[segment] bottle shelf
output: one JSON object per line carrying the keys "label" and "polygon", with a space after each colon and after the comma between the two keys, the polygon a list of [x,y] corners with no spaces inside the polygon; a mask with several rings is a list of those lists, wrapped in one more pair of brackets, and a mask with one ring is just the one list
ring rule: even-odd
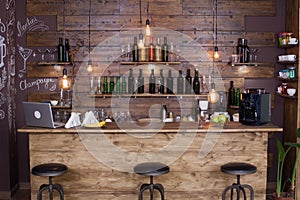
{"label": "bottle shelf", "polygon": [[56,109],[69,109],[72,107],[70,106],[51,106],[51,108]]}
{"label": "bottle shelf", "polygon": [[147,93],[139,94],[133,93],[135,94],[119,94],[116,93],[112,94],[89,94],[89,97],[100,98],[115,98],[124,97],[128,98],[132,97],[137,98],[155,98],[153,97],[159,98],[163,97],[168,98],[173,98],[177,97],[181,98],[188,97],[193,97],[197,99],[201,99],[205,98],[206,99],[208,94],[153,94]]}
{"label": "bottle shelf", "polygon": [[277,63],[280,64],[284,65],[295,64],[299,61],[296,60],[292,61],[287,60],[283,61],[278,60]]}
{"label": "bottle shelf", "polygon": [[281,81],[290,82],[297,82],[298,80],[298,78],[283,78],[278,76],[277,79]]}
{"label": "bottle shelf", "polygon": [[297,47],[300,45],[298,44],[288,44],[284,45],[280,45],[277,47],[282,48],[290,48]]}
{"label": "bottle shelf", "polygon": [[50,66],[59,65],[73,65],[73,63],[69,62],[37,62],[37,65],[45,66],[49,65],[47,66],[52,65]]}
{"label": "bottle shelf", "polygon": [[150,64],[156,64],[171,65],[177,65],[182,63],[180,62],[154,62],[156,61],[152,62],[123,62],[123,61],[119,63],[122,65],[135,65]]}

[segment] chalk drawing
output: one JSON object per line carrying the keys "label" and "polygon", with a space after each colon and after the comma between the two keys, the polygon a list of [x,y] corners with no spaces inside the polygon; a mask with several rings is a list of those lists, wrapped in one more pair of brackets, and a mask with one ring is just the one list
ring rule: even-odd
{"label": "chalk drawing", "polygon": [[6,57],[6,53],[7,49],[6,48],[6,44],[4,42],[5,38],[1,36],[0,37],[0,67],[1,69],[4,65],[4,58]]}
{"label": "chalk drawing", "polygon": [[6,102],[6,98],[4,94],[1,92],[0,93],[0,106],[4,104]]}
{"label": "chalk drawing", "polygon": [[33,87],[36,87],[38,91],[43,86],[45,90],[54,91],[56,88],[56,84],[54,80],[55,79],[49,78],[43,78],[41,79],[37,79],[33,81],[28,82],[26,79],[21,81],[20,80],[19,89],[23,91]]}
{"label": "chalk drawing", "polygon": [[26,73],[26,62],[28,58],[29,58],[33,51],[32,49],[22,47],[22,46],[17,45],[18,47],[18,51],[21,56],[22,56],[23,60],[23,69],[19,70],[19,72]]}
{"label": "chalk drawing", "polygon": [[1,20],[0,18],[0,32],[3,33],[7,30],[6,29],[5,25]]}
{"label": "chalk drawing", "polygon": [[3,68],[1,77],[0,78],[0,91],[5,87],[7,80],[7,72],[5,68]]}
{"label": "chalk drawing", "polygon": [[5,117],[5,112],[2,110],[0,110],[0,120],[3,120]]}
{"label": "chalk drawing", "polygon": [[45,25],[44,22],[39,20],[35,17],[29,18],[29,16],[26,20],[26,21],[23,25],[19,20],[17,23],[17,28],[18,32],[17,36],[20,37],[27,31],[41,30],[44,31],[49,30],[49,26]]}

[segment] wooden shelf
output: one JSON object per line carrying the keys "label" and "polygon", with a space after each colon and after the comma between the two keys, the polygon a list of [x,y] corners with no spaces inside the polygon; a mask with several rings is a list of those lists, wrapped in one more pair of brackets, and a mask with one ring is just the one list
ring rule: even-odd
{"label": "wooden shelf", "polygon": [[279,61],[278,59],[277,63],[280,64],[284,65],[295,64],[299,62],[297,60],[293,61],[287,61],[289,60],[285,61]]}
{"label": "wooden shelf", "polygon": [[286,82],[297,82],[298,80],[298,78],[287,78],[277,77],[278,80]]}
{"label": "wooden shelf", "polygon": [[207,94],[197,94],[199,95],[193,94],[153,94],[146,93],[142,94],[89,94],[89,97],[100,98],[109,98],[124,97],[128,98],[132,97],[137,98],[159,98],[163,97],[168,98],[173,98],[177,97],[181,98],[186,97],[193,97],[197,99],[207,99]]}
{"label": "wooden shelf", "polygon": [[247,63],[228,63],[232,66],[273,66],[273,63],[258,63],[260,62],[254,63],[249,63],[251,62]]}
{"label": "wooden shelf", "polygon": [[37,62],[37,65],[45,66],[49,65],[47,66],[52,65],[50,66],[59,65],[73,65],[73,63],[69,62]]}
{"label": "wooden shelf", "polygon": [[177,65],[182,63],[180,62],[120,62],[121,65],[135,65],[150,64],[156,64],[171,65]]}
{"label": "wooden shelf", "polygon": [[298,44],[289,44],[285,45],[280,45],[277,47],[282,48],[290,48],[297,47],[300,45]]}
{"label": "wooden shelf", "polygon": [[286,98],[293,99],[297,100],[298,98],[299,97],[295,94],[294,96],[289,96],[288,94],[284,94],[277,92],[276,93],[276,94],[282,97]]}

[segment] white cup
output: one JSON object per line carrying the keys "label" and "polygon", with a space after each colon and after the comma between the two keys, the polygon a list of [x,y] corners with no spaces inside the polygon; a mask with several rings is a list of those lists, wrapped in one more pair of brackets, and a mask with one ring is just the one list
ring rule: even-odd
{"label": "white cup", "polygon": [[282,87],[280,86],[277,87],[277,92],[280,93],[282,92]]}
{"label": "white cup", "polygon": [[289,96],[294,96],[296,92],[296,89],[294,88],[289,88],[288,87],[287,92]]}
{"label": "white cup", "polygon": [[296,59],[296,55],[292,54],[288,55],[287,56],[287,60],[290,61],[295,61]]}
{"label": "white cup", "polygon": [[298,42],[297,38],[290,38],[289,40],[289,44],[297,44]]}

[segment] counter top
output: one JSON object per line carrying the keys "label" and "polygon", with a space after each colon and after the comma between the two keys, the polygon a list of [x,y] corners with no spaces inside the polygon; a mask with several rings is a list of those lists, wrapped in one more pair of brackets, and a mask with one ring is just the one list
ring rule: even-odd
{"label": "counter top", "polygon": [[78,132],[83,133],[137,133],[144,132],[152,133],[150,132],[169,133],[179,133],[177,132],[186,133],[194,133],[221,132],[225,133],[228,132],[232,133],[261,132],[282,132],[284,129],[276,125],[270,123],[262,125],[256,126],[244,125],[240,123],[234,122],[227,122],[225,126],[213,126],[210,124],[206,124],[205,128],[199,128],[197,123],[191,122],[184,122],[180,123],[176,122],[172,123],[154,123],[150,124],[146,123],[136,123],[132,122],[122,123],[106,123],[106,126],[103,128],[91,128],[77,127],[68,129],[64,128],[50,129],[52,128],[28,127],[23,127],[16,130],[20,133],[74,133]]}

